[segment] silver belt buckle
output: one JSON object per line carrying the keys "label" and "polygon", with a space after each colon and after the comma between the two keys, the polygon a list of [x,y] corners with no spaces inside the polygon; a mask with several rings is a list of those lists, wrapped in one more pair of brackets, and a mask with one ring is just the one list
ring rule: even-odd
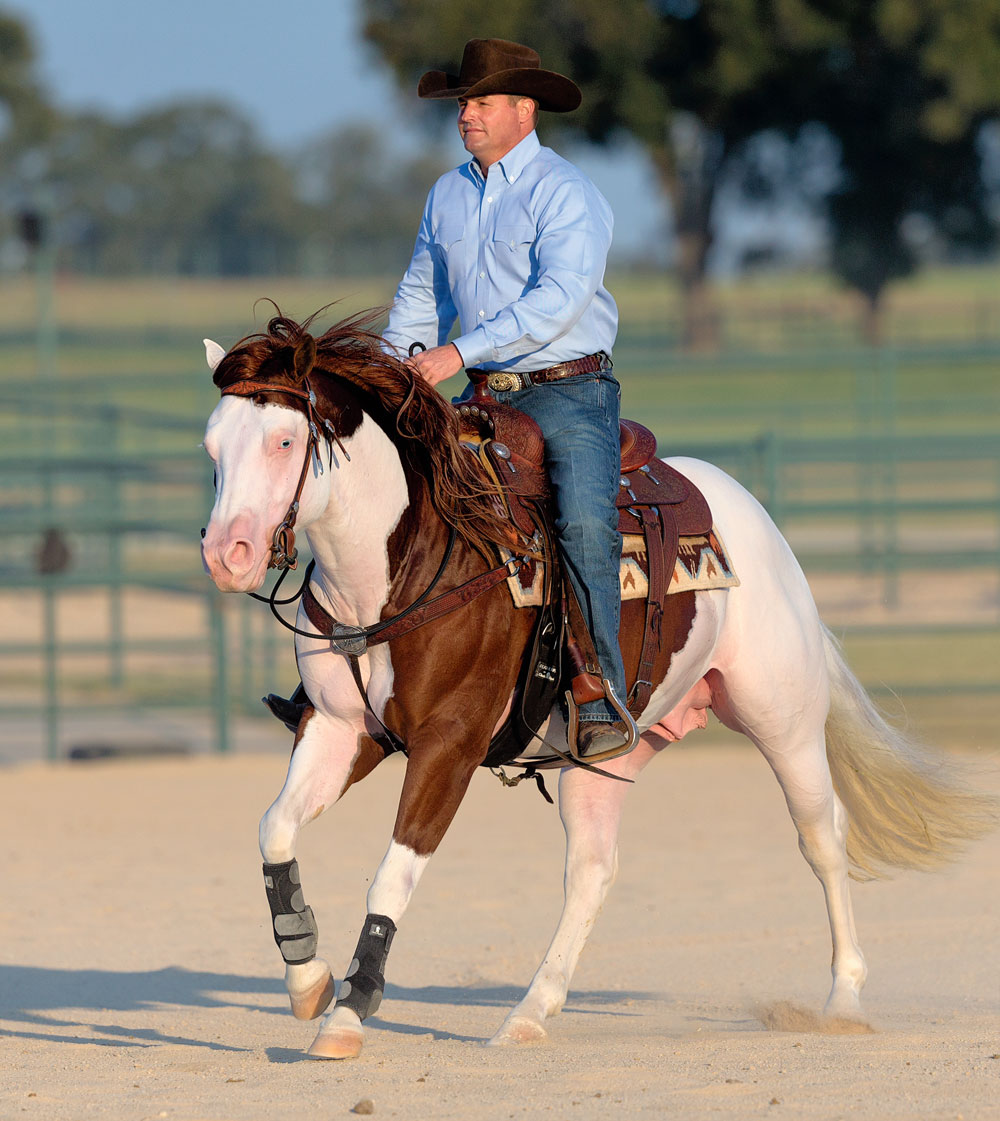
{"label": "silver belt buckle", "polygon": [[515,390],[521,388],[521,381],[518,375],[504,371],[498,371],[490,374],[487,379],[487,384],[490,390],[494,392],[503,392]]}

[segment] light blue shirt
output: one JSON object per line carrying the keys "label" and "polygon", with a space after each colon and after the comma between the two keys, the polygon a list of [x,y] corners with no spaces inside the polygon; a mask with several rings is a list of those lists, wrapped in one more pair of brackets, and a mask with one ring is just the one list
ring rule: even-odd
{"label": "light blue shirt", "polygon": [[429,347],[445,344],[457,316],[461,334],[452,340],[467,367],[532,371],[601,351],[611,354],[617,330],[617,306],[603,283],[614,218],[608,203],[585,174],[540,142],[533,131],[483,175],[475,159],[441,177],[429,193],[411,262],[396,292],[385,340],[405,354],[415,340]]}

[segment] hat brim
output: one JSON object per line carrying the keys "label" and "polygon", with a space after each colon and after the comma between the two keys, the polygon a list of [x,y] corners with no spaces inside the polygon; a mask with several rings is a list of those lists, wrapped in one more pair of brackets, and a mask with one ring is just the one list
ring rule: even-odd
{"label": "hat brim", "polygon": [[540,109],[552,112],[571,112],[581,104],[582,93],[573,81],[560,74],[535,68],[523,68],[496,72],[469,86],[462,86],[460,78],[442,71],[429,71],[422,76],[418,85],[418,97],[425,99],[449,99],[482,97],[494,94],[508,94],[528,97],[537,101]]}

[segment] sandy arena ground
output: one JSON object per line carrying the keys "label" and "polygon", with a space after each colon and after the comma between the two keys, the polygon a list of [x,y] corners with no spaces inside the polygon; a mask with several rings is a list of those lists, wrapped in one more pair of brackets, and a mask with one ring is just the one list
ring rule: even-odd
{"label": "sandy arena ground", "polygon": [[[528,786],[508,791],[480,772],[452,830],[431,864],[392,949],[386,1000],[370,1023],[364,1056],[347,1064],[304,1059],[316,1027],[291,1018],[271,937],[256,847],[256,821],[281,784],[285,761],[279,753],[50,765],[27,763],[0,769],[0,831],[5,859],[0,948],[0,1118],[75,1121],[91,1118],[238,1121],[346,1117],[367,1098],[376,1117],[460,1119],[652,1117],[707,1118],[995,1119],[1000,1113],[1000,987],[996,964],[1000,933],[1000,835],[986,839],[950,870],[855,887],[858,924],[871,972],[866,993],[874,1034],[824,1035],[807,1022],[826,996],[829,944],[820,889],[802,860],[776,782],[753,748],[734,743],[669,748],[631,792],[622,838],[620,876],[582,961],[566,1008],[543,1044],[511,1049],[482,1046],[529,981],[553,928],[561,900],[562,831],[556,813]],[[319,917],[322,950],[339,972],[350,959],[364,911],[364,893],[389,837],[403,766],[391,760],[304,833],[299,855],[308,899]],[[985,782],[1000,793],[1000,769],[994,760]]]}

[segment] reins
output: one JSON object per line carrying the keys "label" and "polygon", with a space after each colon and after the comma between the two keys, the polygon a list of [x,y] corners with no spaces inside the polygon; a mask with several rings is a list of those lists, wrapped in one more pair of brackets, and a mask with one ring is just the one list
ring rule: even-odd
{"label": "reins", "polygon": [[[221,389],[221,394],[245,397],[261,394],[285,394],[304,401],[309,433],[301,468],[291,502],[273,534],[267,567],[281,570],[269,595],[247,592],[253,599],[266,603],[277,622],[297,636],[330,642],[332,649],[346,656],[355,682],[366,709],[382,728],[384,749],[406,753],[406,745],[383,722],[371,705],[360,669],[360,656],[367,652],[368,647],[393,640],[466,605],[524,569],[530,562],[530,555],[512,556],[505,562],[429,600],[430,595],[442,579],[452,557],[458,534],[454,525],[450,524],[447,544],[435,575],[416,599],[396,615],[365,627],[339,623],[317,600],[310,583],[316,561],[310,560],[298,591],[286,599],[276,598],[289,571],[297,567],[298,551],[295,546],[295,528],[301,497],[314,454],[322,473],[316,394],[305,376],[302,389],[247,379]],[[534,779],[546,800],[551,802],[537,765],[570,764],[619,781],[629,781],[564,753],[533,732],[532,738],[537,739],[553,752],[553,758],[526,764],[526,773],[512,780],[499,772],[503,784],[513,786],[526,778]],[[318,631],[310,632],[288,622],[278,610],[278,606],[290,605],[301,598],[304,612]],[[320,418],[330,441],[336,443],[347,462],[351,458],[328,418]]]}
{"label": "reins", "polygon": [[[340,623],[319,603],[309,584],[316,562],[310,561],[298,591],[291,597],[279,600],[277,594],[288,571],[286,567],[268,596],[247,592],[254,599],[268,604],[274,616],[286,629],[302,637],[327,641],[340,653],[359,655],[365,653],[368,647],[392,640],[465,605],[517,573],[530,561],[528,557],[513,557],[503,564],[476,576],[428,601],[428,597],[442,579],[449,563],[457,540],[457,530],[450,526],[449,537],[438,569],[426,588],[411,604],[393,616],[366,627]],[[290,604],[301,598],[307,615],[318,631],[307,631],[288,622],[277,610],[277,606]]]}

